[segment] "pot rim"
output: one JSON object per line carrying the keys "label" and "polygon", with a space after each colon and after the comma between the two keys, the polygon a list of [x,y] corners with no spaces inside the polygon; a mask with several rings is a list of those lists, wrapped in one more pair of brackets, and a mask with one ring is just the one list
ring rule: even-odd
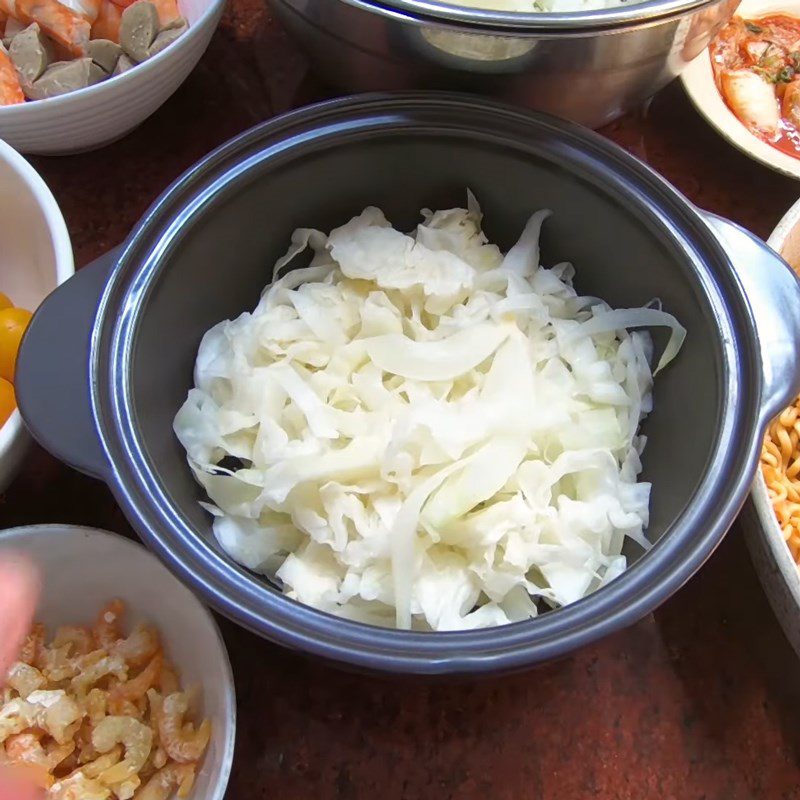
{"label": "pot rim", "polygon": [[600,29],[626,28],[693,13],[707,7],[723,4],[729,0],[650,0],[625,6],[597,10],[561,13],[545,12],[506,12],[460,6],[436,0],[338,0],[348,5],[369,13],[413,23],[444,24],[461,29],[475,29],[476,33],[492,33],[510,36],[522,36],[552,32],[575,33]]}
{"label": "pot rim", "polygon": [[[417,674],[473,674],[517,670],[558,657],[635,622],[666,600],[696,572],[723,538],[746,496],[758,456],[760,435],[757,410],[761,399],[761,366],[752,314],[733,270],[713,275],[703,257],[730,264],[728,256],[695,207],[647,166],[597,134],[570,123],[468,95],[412,91],[393,95],[371,94],[319,103],[254,127],[211,153],[166,190],[136,226],[103,292],[92,334],[90,378],[94,419],[110,468],[107,481],[134,526],[167,566],[220,611],[252,631],[291,648],[364,669]],[[264,581],[228,559],[199,535],[171,501],[139,441],[128,370],[141,308],[175,237],[199,211],[237,186],[237,180],[261,164],[316,144],[337,146],[331,137],[399,128],[431,134],[434,124],[439,133],[495,140],[533,152],[537,138],[549,133],[560,156],[602,160],[604,174],[618,178],[610,190],[637,200],[637,210],[667,229],[696,267],[697,287],[713,310],[719,331],[720,429],[709,459],[704,481],[654,546],[616,580],[580,601],[525,622],[468,632],[420,633],[378,628],[336,617],[301,604],[265,587]]]}

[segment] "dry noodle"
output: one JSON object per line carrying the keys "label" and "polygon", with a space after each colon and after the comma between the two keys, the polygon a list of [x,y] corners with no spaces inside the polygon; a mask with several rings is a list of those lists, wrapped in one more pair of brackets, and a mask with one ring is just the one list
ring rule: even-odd
{"label": "dry noodle", "polygon": [[800,396],[793,405],[784,410],[769,426],[764,442],[761,459],[761,467],[770,499],[785,540],[796,563],[800,566],[800,449],[797,445],[800,441]]}

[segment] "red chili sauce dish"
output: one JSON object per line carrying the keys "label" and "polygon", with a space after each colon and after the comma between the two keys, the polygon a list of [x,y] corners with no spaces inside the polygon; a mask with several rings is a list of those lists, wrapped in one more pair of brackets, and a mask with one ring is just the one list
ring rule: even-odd
{"label": "red chili sauce dish", "polygon": [[800,19],[784,14],[773,14],[762,18],[745,20],[737,16],[733,17],[718,34],[709,48],[716,85],[729,108],[750,131],[768,143],[791,156],[800,158]]}

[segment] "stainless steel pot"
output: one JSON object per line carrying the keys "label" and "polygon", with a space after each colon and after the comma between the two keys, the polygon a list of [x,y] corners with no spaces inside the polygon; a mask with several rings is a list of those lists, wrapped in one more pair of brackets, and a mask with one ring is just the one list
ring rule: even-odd
{"label": "stainless steel pot", "polygon": [[562,14],[515,14],[462,8],[430,0],[272,0],[272,6],[286,28],[304,47],[321,77],[339,88],[354,91],[424,88],[455,89],[489,94],[596,128],[645,100],[679,74],[690,61],[705,49],[712,37],[738,6],[739,0],[659,0],[600,11]]}
{"label": "stainless steel pot", "polygon": [[[421,93],[344,99],[304,109],[254,128],[220,148],[179,179],[147,212],[120,251],[84,269],[47,298],[29,325],[16,366],[16,389],[21,413],[37,440],[67,462],[106,481],[134,527],[165,564],[221,612],[264,637],[323,658],[364,669],[426,674],[507,672],[561,656],[644,616],[682,586],[718,544],[745,499],[756,467],[765,425],[800,389],[800,282],[775,253],[738,226],[699,211],[655,173],[618,147],[578,126],[467,96]],[[190,386],[199,340],[213,324],[253,307],[292,230],[303,225],[329,229],[374,203],[401,229],[412,228],[421,206],[445,208],[463,202],[466,186],[480,198],[490,239],[510,247],[533,208],[554,210],[542,237],[543,262],[573,261],[578,289],[618,307],[634,307],[658,296],[689,332],[681,354],[654,383],[654,412],[645,420],[644,480],[652,482],[648,552],[628,547],[629,569],[602,589],[567,607],[515,625],[458,633],[418,633],[370,627],[326,614],[285,597],[272,583],[234,563],[219,546],[171,423]],[[667,335],[655,331],[656,347],[663,347]]]}

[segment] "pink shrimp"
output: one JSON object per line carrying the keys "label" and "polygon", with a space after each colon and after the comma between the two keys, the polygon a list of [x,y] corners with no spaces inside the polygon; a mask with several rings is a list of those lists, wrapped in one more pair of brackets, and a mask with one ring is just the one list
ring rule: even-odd
{"label": "pink shrimp", "polygon": [[160,24],[164,26],[178,18],[180,14],[176,0],[150,0],[156,8],[158,15]]}
{"label": "pink shrimp", "polygon": [[[16,0],[0,0],[0,13],[5,18],[10,18],[17,19]],[[5,19],[2,24],[5,25]]]}
{"label": "pink shrimp", "polygon": [[97,18],[102,4],[102,0],[77,0],[75,11],[86,19],[91,26]]}
{"label": "pink shrimp", "polygon": [[122,10],[110,0],[101,0],[101,3],[98,14],[92,25],[91,34],[91,39],[106,39],[119,44],[119,32],[121,21]]}
{"label": "pink shrimp", "polygon": [[18,15],[23,21],[28,23],[37,22],[42,30],[52,39],[65,48],[74,56],[81,56],[85,54],[90,35],[90,23],[82,16],[69,9],[56,0],[16,0],[16,7]]}

